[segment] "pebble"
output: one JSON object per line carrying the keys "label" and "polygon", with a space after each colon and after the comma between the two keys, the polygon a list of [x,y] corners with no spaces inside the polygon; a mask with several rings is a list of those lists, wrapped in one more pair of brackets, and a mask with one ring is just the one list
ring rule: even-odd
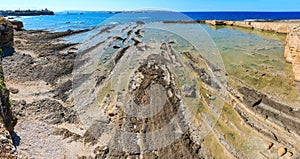
{"label": "pebble", "polygon": [[9,88],[9,90],[12,94],[16,94],[19,93],[19,90],[14,88]]}
{"label": "pebble", "polygon": [[26,105],[26,101],[25,100],[21,100],[21,105]]}

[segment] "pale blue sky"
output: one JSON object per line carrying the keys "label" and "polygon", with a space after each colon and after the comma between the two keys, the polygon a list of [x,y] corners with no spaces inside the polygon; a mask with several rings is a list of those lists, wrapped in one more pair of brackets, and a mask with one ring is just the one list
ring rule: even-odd
{"label": "pale blue sky", "polygon": [[0,0],[0,10],[13,9],[38,9],[47,8],[51,10],[57,11],[70,10],[112,10],[110,11],[117,10],[121,11],[124,10],[147,9],[167,9],[177,11],[300,11],[300,0]]}

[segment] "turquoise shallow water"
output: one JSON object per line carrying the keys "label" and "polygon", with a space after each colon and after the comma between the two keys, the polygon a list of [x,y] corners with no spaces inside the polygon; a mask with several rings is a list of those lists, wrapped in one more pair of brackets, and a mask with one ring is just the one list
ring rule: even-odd
{"label": "turquoise shallow water", "polygon": [[280,101],[295,105],[299,105],[299,88],[294,82],[294,77],[291,64],[286,63],[284,59],[284,55],[285,35],[241,28],[239,27],[210,27],[203,24],[203,28],[209,33],[216,45],[221,55],[225,70],[228,74],[227,79],[229,83],[232,87],[240,87],[246,85],[257,89],[270,95]]}

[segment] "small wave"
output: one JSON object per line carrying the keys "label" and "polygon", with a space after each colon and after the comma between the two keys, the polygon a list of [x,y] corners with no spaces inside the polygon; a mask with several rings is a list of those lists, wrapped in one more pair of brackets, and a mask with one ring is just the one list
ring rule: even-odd
{"label": "small wave", "polygon": [[139,17],[142,19],[149,19],[151,17]]}
{"label": "small wave", "polygon": [[85,22],[79,21],[75,21],[75,24],[83,24]]}
{"label": "small wave", "polygon": [[111,22],[108,24],[112,25],[116,25],[120,23],[118,22]]}

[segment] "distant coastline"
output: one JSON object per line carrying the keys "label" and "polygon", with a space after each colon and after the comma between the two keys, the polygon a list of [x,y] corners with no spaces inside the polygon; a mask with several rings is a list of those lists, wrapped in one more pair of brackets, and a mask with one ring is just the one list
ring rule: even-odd
{"label": "distant coastline", "polygon": [[0,17],[1,15],[4,16],[31,16],[46,15],[54,15],[54,12],[49,10],[46,8],[47,9],[37,10],[13,10],[15,11],[11,10],[0,10]]}

